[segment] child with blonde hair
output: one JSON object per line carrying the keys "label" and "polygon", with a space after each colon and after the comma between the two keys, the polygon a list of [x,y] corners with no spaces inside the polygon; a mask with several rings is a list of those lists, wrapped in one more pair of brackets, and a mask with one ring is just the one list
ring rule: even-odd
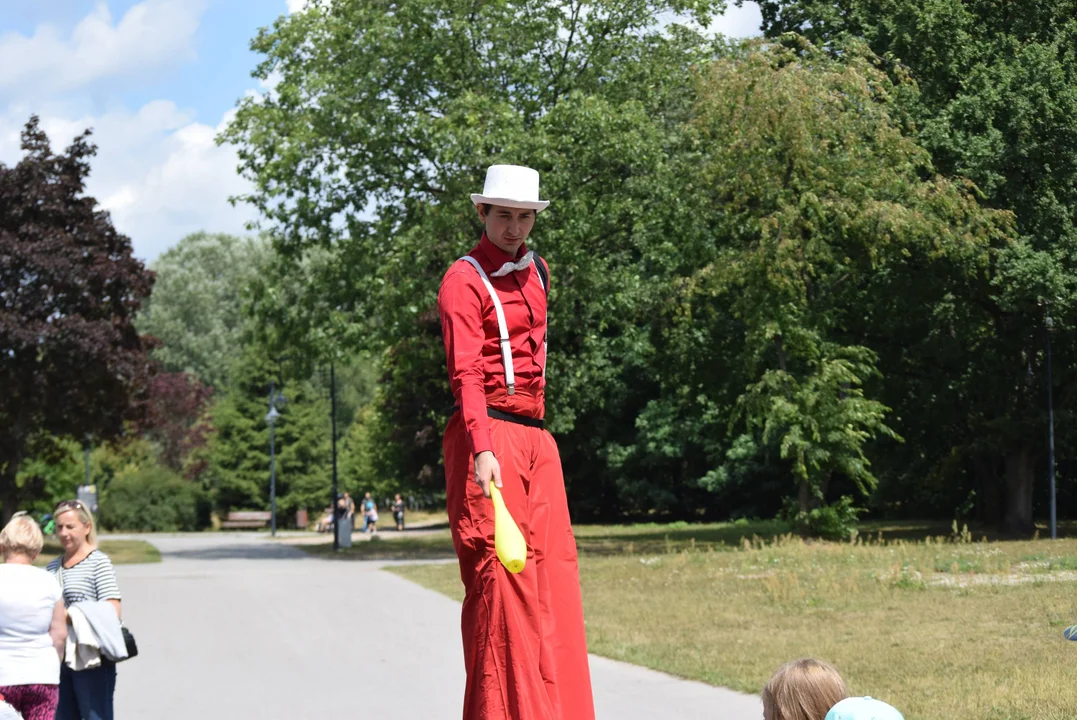
{"label": "child with blonde hair", "polygon": [[844,681],[834,667],[820,660],[805,658],[786,663],[777,670],[766,685],[762,693],[765,720],[825,720],[829,710],[848,696]]}

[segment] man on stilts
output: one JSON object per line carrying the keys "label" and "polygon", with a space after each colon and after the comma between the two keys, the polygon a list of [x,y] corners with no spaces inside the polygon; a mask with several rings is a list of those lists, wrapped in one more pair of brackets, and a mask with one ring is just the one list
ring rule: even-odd
{"label": "man on stilts", "polygon": [[[464,720],[594,720],[575,542],[571,527],[557,445],[543,423],[547,328],[548,266],[524,245],[538,214],[550,203],[539,200],[539,175],[533,168],[497,164],[489,168],[483,193],[470,196],[486,229],[477,245],[446,272],[438,297],[450,382],[457,406],[443,435],[448,513],[466,595],[461,612],[466,676]],[[490,482],[498,486],[529,547],[524,571],[512,575],[497,559],[494,544],[494,513],[489,490]]]}

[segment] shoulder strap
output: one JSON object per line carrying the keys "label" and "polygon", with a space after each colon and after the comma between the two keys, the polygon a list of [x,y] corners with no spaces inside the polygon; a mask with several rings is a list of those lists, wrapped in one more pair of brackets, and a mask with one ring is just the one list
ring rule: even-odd
{"label": "shoulder strap", "polygon": [[515,392],[515,381],[513,363],[507,324],[501,302],[487,275],[477,260],[471,256],[465,255],[461,259],[472,265],[478,273],[492,300],[495,310],[499,331],[500,345],[505,372],[508,394],[512,396]]}
{"label": "shoulder strap", "polygon": [[[545,264],[541,257],[536,253],[533,258],[533,262],[538,272],[542,286],[548,299],[549,294],[549,275]],[[542,368],[542,375],[545,379],[546,365],[548,361],[548,324],[547,327],[547,335],[543,341],[544,360]]]}
{"label": "shoulder strap", "polygon": [[548,297],[549,292],[549,278],[546,266],[541,257],[537,254],[535,254],[533,260],[540,277],[543,288]]}

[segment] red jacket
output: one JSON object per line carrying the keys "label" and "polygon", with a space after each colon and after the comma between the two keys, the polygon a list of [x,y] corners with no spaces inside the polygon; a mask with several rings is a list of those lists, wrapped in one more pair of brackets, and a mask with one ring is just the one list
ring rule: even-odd
{"label": "red jacket", "polygon": [[[486,407],[490,406],[510,412],[541,418],[544,412],[543,398],[547,312],[546,294],[534,265],[490,280],[502,304],[509,335],[515,376],[516,396],[508,396],[494,304],[476,269],[466,261],[457,260],[442,279],[438,300],[451,388],[464,419],[472,454],[492,450]],[[525,245],[512,257],[491,243],[484,233],[480,241],[468,254],[477,260],[489,276],[507,262],[517,260],[527,252]]]}

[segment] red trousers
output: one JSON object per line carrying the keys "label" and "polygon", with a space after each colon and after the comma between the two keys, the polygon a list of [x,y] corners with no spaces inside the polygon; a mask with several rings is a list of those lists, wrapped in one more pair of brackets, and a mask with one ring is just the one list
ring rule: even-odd
{"label": "red trousers", "polygon": [[[493,506],[473,479],[473,461],[460,411],[452,415],[444,436],[448,514],[466,593],[461,614],[466,680],[463,720],[593,720],[594,716],[575,542],[570,522],[558,449],[548,431],[499,420],[490,420],[493,449],[500,466],[504,501],[529,545],[526,569],[514,576],[503,567],[495,554]],[[526,396],[505,396],[498,409],[519,414],[536,415]]]}

